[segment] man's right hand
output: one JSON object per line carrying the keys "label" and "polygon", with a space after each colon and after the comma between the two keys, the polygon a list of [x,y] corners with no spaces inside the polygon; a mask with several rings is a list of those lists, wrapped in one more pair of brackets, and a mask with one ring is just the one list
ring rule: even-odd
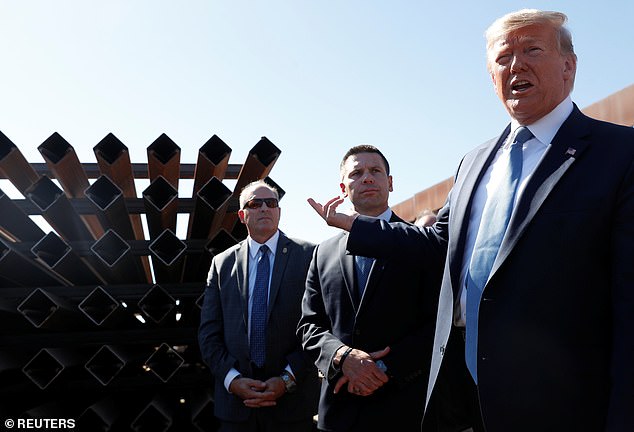
{"label": "man's right hand", "polygon": [[234,379],[230,384],[229,391],[241,399],[244,400],[246,405],[252,408],[268,406],[272,406],[276,404],[275,401],[274,394],[271,390],[267,390],[267,384],[262,381],[244,377],[240,377]]}
{"label": "man's right hand", "polygon": [[361,350],[353,349],[348,356],[342,367],[343,376],[341,376],[335,385],[334,393],[337,393],[346,383],[349,392],[360,396],[366,396],[370,395],[389,381],[389,377],[380,369],[376,365],[375,361],[385,357],[389,352],[391,348],[387,347],[382,350],[368,353]]}
{"label": "man's right hand", "polygon": [[312,198],[308,198],[308,202],[319,215],[325,220],[328,225],[342,229],[349,232],[354,221],[359,214],[353,211],[349,214],[338,212],[336,211],[338,206],[343,203],[346,197],[344,196],[338,196],[331,199],[323,205],[317,202]]}

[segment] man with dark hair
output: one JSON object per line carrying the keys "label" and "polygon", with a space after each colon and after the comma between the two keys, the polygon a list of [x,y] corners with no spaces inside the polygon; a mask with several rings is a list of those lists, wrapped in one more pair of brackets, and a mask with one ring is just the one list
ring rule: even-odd
{"label": "man with dark hair", "polygon": [[[376,260],[346,253],[347,233],[343,233],[322,243],[316,248],[308,274],[298,331],[305,349],[323,375],[318,427],[324,431],[382,431],[397,426],[399,431],[420,431],[423,414],[440,279],[440,272],[426,272],[406,253],[395,253],[392,257]],[[378,220],[403,222],[388,206],[388,198],[392,188],[392,179],[386,159],[376,147],[366,145],[354,147],[347,152],[341,163],[341,191],[352,203],[356,212]]]}
{"label": "man with dark hair", "polygon": [[346,162],[350,156],[356,155],[360,153],[373,153],[379,156],[382,160],[384,164],[386,174],[390,177],[390,169],[389,162],[380,150],[374,146],[365,144],[361,144],[350,148],[346,153],[342,159],[340,163],[340,172],[343,178],[343,176]]}

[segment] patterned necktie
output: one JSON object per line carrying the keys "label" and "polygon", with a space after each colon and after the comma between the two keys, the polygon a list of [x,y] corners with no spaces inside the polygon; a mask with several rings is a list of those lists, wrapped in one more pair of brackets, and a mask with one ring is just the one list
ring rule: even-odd
{"label": "patterned necktie", "polygon": [[250,328],[250,353],[252,361],[260,368],[264,366],[266,347],[266,323],[268,296],[268,288],[270,269],[268,254],[269,249],[267,245],[262,245],[259,250],[259,254],[256,277],[254,286]]}
{"label": "patterned necktie", "polygon": [[500,184],[488,197],[484,207],[468,271],[466,285],[467,292],[466,311],[466,336],[465,357],[468,369],[477,384],[477,355],[479,306],[482,293],[488,279],[511,216],[516,191],[521,175],[523,159],[522,154],[522,145],[534,135],[526,127],[519,127],[508,152],[504,152],[500,157],[507,159],[499,162],[505,165]]}
{"label": "patterned necktie", "polygon": [[355,261],[357,273],[357,303],[360,303],[364,291],[366,287],[370,272],[374,259],[368,257],[360,256],[355,256]]}

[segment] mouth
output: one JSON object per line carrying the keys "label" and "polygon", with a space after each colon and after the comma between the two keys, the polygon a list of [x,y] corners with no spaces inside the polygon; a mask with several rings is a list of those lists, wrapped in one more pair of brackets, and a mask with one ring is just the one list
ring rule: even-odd
{"label": "mouth", "polygon": [[533,84],[526,80],[517,80],[511,83],[511,90],[513,94],[521,94],[527,91],[534,86],[533,85]]}
{"label": "mouth", "polygon": [[372,194],[378,193],[379,190],[377,189],[368,189],[361,192],[361,195]]}

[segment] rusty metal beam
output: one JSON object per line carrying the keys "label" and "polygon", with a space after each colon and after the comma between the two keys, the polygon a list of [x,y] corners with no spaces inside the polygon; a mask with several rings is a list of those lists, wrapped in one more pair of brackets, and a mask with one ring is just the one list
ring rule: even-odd
{"label": "rusty metal beam", "polygon": [[280,187],[271,177],[267,176],[264,180],[267,184],[274,188],[278,191],[279,200],[281,201],[282,199],[285,195],[285,190]]}
{"label": "rusty metal beam", "polygon": [[136,257],[132,255],[130,245],[118,234],[113,229],[108,229],[104,235],[91,246],[91,249],[110,270],[110,274],[117,282],[122,283],[129,282],[138,283],[145,282],[144,278],[143,269]]}
{"label": "rusty metal beam", "polygon": [[[131,168],[135,179],[149,179],[148,167],[146,163],[131,163]],[[179,179],[195,179],[196,164],[188,163],[181,163]],[[103,174],[98,164],[84,162],[82,165],[84,171],[89,179],[94,179]],[[45,175],[52,177],[53,175],[48,167],[46,163],[32,162],[30,165],[38,176]],[[238,176],[242,167],[242,164],[229,164],[225,173],[224,179],[235,180]],[[8,177],[0,170],[0,180]]]}
{"label": "rusty metal beam", "polygon": [[9,179],[18,190],[24,195],[26,190],[34,183],[38,180],[39,176],[27,161],[21,152],[7,136],[0,132],[0,173],[5,178]]}
{"label": "rusty metal beam", "polygon": [[[59,133],[55,132],[40,145],[38,149],[49,167],[50,171],[60,184],[69,198],[80,198],[84,197],[84,191],[90,186],[88,178],[73,148]],[[81,217],[84,221],[95,239],[103,235],[104,230],[96,216],[92,215],[82,215]]]}
{"label": "rusty metal beam", "polygon": [[[281,153],[281,150],[265,137],[262,137],[258,143],[250,150],[238,177],[233,193],[233,197],[239,197],[241,190],[248,184],[254,181],[265,178],[270,172]],[[236,224],[238,217],[236,212],[228,212],[225,216],[222,226],[225,230],[231,232]]]}
{"label": "rusty metal beam", "polygon": [[173,319],[176,306],[176,301],[166,289],[159,285],[154,285],[137,303],[137,305],[142,312],[155,323],[160,323],[166,318],[171,315]]}
{"label": "rusty metal beam", "polygon": [[69,245],[60,238],[54,232],[50,232],[45,235],[31,248],[31,252],[43,263],[54,272],[70,282],[74,285],[90,285],[99,284],[104,282],[72,249]]}
{"label": "rusty metal beam", "polygon": [[22,286],[27,287],[39,286],[68,285],[68,281],[63,280],[59,276],[48,270],[38,263],[14,249],[11,243],[0,240],[0,287]]}
{"label": "rusty metal beam", "polygon": [[[69,200],[64,194],[62,190],[58,187],[47,177],[43,176],[26,191],[26,196],[39,210],[44,218],[54,229],[58,235],[64,239],[67,243],[76,242],[92,242],[93,239],[91,234],[71,205]],[[97,257],[90,255],[83,257],[87,265],[106,282],[110,282],[121,280],[113,271],[110,267],[104,265]]]}
{"label": "rusty metal beam", "polygon": [[149,234],[152,239],[157,238],[164,230],[169,229],[175,233],[176,228],[178,205],[178,191],[164,177],[160,176],[155,179],[152,182],[142,193],[143,197]]}
{"label": "rusty metal beam", "polygon": [[[201,188],[196,197],[194,209],[190,217],[191,223],[188,228],[187,239],[213,239],[218,237],[219,232],[225,232],[221,227],[230,202],[233,197],[231,191],[217,178],[214,177]],[[191,253],[186,256],[183,273],[182,277],[184,281],[191,281],[193,277],[197,277],[202,274],[201,267],[210,264],[208,251],[201,253]],[[224,235],[220,233],[220,238]]]}
{"label": "rusty metal beam", "polygon": [[[134,176],[127,147],[113,134],[109,133],[93,149],[98,162],[99,167],[102,174],[108,176],[122,191],[124,197],[132,198],[136,198],[136,189],[134,181]],[[134,237],[138,240],[144,239],[143,228],[140,215],[132,214],[130,217],[134,233]],[[143,268],[146,281],[150,282],[152,281],[150,265],[147,257],[142,257]]]}
{"label": "rusty metal beam", "polygon": [[236,244],[237,242],[236,238],[223,229],[219,229],[215,234],[211,240],[207,244],[204,251],[198,252],[191,252],[186,256],[185,265],[182,278],[183,282],[197,282],[205,280],[212,260],[213,256]]}
{"label": "rusty metal beam", "polygon": [[37,241],[44,235],[44,231],[12,200],[0,189],[0,229],[6,237],[14,241]]}
{"label": "rusty metal beam", "polygon": [[[69,201],[76,212],[81,215],[94,213],[95,209],[93,202],[87,198],[71,198]],[[130,214],[138,215],[147,212],[143,198],[124,198],[125,205]],[[13,202],[21,211],[28,215],[38,215],[42,214],[41,209],[29,200],[21,199],[14,199]],[[194,209],[194,204],[195,200],[191,198],[177,198],[177,213],[191,213]],[[238,211],[238,202],[231,198],[229,205],[229,210],[234,211]]]}
{"label": "rusty metal beam", "polygon": [[117,300],[101,286],[97,286],[78,304],[78,309],[88,317],[92,322],[98,326],[102,326],[105,322],[117,312],[121,310],[121,303]]}
{"label": "rusty metal beam", "polygon": [[71,351],[54,348],[44,348],[39,351],[22,369],[25,375],[42,390],[46,389],[65,369],[75,365],[79,361],[77,355]]}
{"label": "rusty metal beam", "polygon": [[112,345],[102,345],[90,359],[84,364],[84,368],[94,377],[99,381],[102,386],[107,386],[135,356],[133,352],[124,346]]}
{"label": "rusty metal beam", "polygon": [[80,217],[74,210],[64,192],[47,177],[43,176],[25,191],[25,196],[33,202],[40,210],[42,215],[61,237],[68,241],[73,240],[93,240],[92,235]]}
{"label": "rusty metal beam", "polygon": [[[170,429],[174,421],[174,408],[168,403],[165,395],[157,395],[148,405],[143,408],[130,424],[130,428],[135,431],[140,431],[151,430],[154,432],[165,432]],[[158,370],[151,369],[164,383],[168,380],[158,373],[163,374],[165,370],[173,368],[173,364],[176,364],[176,357],[180,357],[166,344],[162,344],[148,361],[153,360],[152,364],[147,363],[144,367],[156,367]]]}
{"label": "rusty metal beam", "polygon": [[17,310],[36,328],[57,328],[71,324],[77,323],[77,314],[73,304],[66,299],[41,288],[36,288],[30,292],[28,296],[17,306]]}
{"label": "rusty metal beam", "polygon": [[125,204],[124,198],[121,189],[106,176],[102,175],[91,185],[85,191],[85,195],[96,206],[96,214],[100,221],[102,226],[108,229],[113,229],[122,237],[126,240],[134,240],[135,237],[129,214]]}
{"label": "rusty metal beam", "polygon": [[185,253],[187,249],[187,244],[181,240],[169,229],[165,229],[160,235],[156,237],[149,247],[149,249],[152,253],[152,260],[154,272],[157,283],[165,283],[178,282],[181,278],[185,257]]}
{"label": "rusty metal beam", "polygon": [[212,177],[199,191],[196,195],[194,209],[190,217],[191,223],[188,228],[187,238],[198,239],[211,238],[219,228],[227,211],[232,193],[219,179]]}
{"label": "rusty metal beam", "polygon": [[213,135],[199,150],[195,173],[195,179],[193,189],[193,196],[195,196],[202,187],[213,177],[215,177],[220,180],[224,179],[227,172],[228,164],[232,149],[222,140],[217,135]]}
{"label": "rusty metal beam", "polygon": [[165,134],[163,132],[147,149],[149,178],[152,181],[161,176],[171,184],[174,188],[178,190],[178,186],[180,169],[180,147]]}

